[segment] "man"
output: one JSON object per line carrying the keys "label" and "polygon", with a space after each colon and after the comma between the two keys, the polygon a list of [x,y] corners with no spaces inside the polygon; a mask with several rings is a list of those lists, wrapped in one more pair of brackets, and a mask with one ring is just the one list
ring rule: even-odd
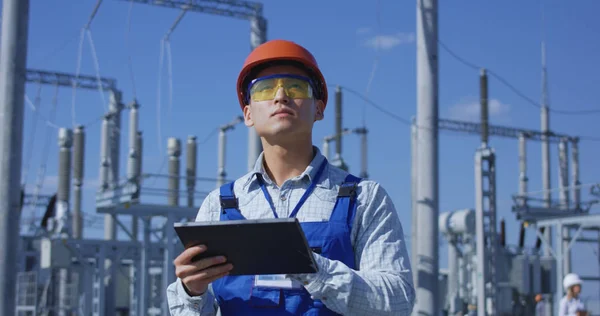
{"label": "man", "polygon": [[[261,286],[261,279],[254,276],[226,276],[232,267],[224,258],[215,258],[192,262],[191,258],[205,250],[204,246],[190,247],[174,260],[177,280],[167,288],[169,306],[172,315],[215,315],[218,311],[224,315],[409,315],[413,307],[415,295],[403,230],[394,206],[386,191],[376,182],[357,178],[331,165],[312,143],[312,129],[315,122],[323,119],[328,97],[326,82],[312,54],[304,48],[292,42],[274,39],[258,47],[249,55],[238,78],[237,91],[246,126],[253,127],[261,138],[263,149],[253,170],[236,181],[210,193],[201,206],[195,221],[296,217],[300,222],[312,249],[318,249],[313,254],[319,270],[315,274],[277,276],[294,284],[291,288],[275,288]],[[220,200],[235,201],[237,197],[236,205],[222,209]]]}
{"label": "man", "polygon": [[537,294],[535,297],[535,303],[536,301],[535,310],[535,316],[546,316],[546,305],[541,294]]}
{"label": "man", "polygon": [[568,273],[563,279],[563,287],[566,293],[566,295],[560,300],[559,305],[559,309],[558,316],[588,316],[585,306],[580,297],[582,288],[582,280],[577,274],[573,273]]}

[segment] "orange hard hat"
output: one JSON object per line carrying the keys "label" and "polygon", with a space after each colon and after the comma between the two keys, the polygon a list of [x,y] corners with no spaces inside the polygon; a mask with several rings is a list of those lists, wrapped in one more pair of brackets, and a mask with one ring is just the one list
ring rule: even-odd
{"label": "orange hard hat", "polygon": [[307,70],[314,81],[317,98],[323,101],[326,106],[327,103],[328,93],[325,79],[319,68],[316,60],[312,54],[305,48],[293,42],[285,40],[272,40],[262,44],[254,49],[247,57],[239,74],[237,82],[237,94],[241,108],[243,109],[245,105],[245,96],[248,80],[253,78],[247,77],[253,73],[262,66],[274,62],[296,62]]}

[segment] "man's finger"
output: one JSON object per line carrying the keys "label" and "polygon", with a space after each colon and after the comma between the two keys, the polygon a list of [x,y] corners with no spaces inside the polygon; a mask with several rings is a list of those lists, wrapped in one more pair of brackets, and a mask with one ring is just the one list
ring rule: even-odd
{"label": "man's finger", "polygon": [[190,275],[185,279],[186,283],[191,282],[191,283],[200,282],[210,283],[214,278],[226,273],[229,273],[234,266],[231,264],[226,264],[224,265],[212,267]]}
{"label": "man's finger", "polygon": [[212,257],[201,259],[191,264],[195,266],[196,266],[198,270],[203,270],[215,265],[221,264],[226,262],[226,258],[223,256],[214,256],[216,257]]}
{"label": "man's finger", "polygon": [[190,263],[193,258],[198,255],[205,251],[206,251],[206,246],[202,245],[197,245],[188,248],[183,251],[173,262],[175,265],[181,265],[185,264]]}
{"label": "man's finger", "polygon": [[185,277],[196,273],[200,271],[226,262],[226,258],[222,256],[218,256],[212,257],[202,259],[195,262],[185,264],[176,266],[176,273],[179,278]]}
{"label": "man's finger", "polygon": [[222,273],[215,276],[211,277],[207,279],[206,280],[207,283],[211,283],[229,274],[229,271]]}
{"label": "man's finger", "polygon": [[206,269],[210,269],[212,267],[226,262],[226,259],[221,256],[219,257],[213,257],[202,259],[196,262],[189,264],[182,265],[177,267],[176,272],[177,277],[182,278],[188,277],[188,276],[196,274]]}

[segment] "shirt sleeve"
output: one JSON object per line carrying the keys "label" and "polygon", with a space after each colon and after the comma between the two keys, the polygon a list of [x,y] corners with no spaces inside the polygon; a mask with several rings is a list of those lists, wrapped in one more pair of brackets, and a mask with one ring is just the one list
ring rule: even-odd
{"label": "shirt sleeve", "polygon": [[559,305],[559,307],[558,316],[568,316],[568,304],[566,297],[564,297],[560,300]]}
{"label": "shirt sleeve", "polygon": [[[217,314],[218,306],[217,302],[212,292],[210,284],[208,289],[203,295],[197,296],[191,296],[185,291],[181,279],[177,278],[175,282],[169,285],[167,289],[167,296],[168,304],[171,316],[195,316],[199,315],[206,316],[213,316]],[[205,221],[211,219],[211,209],[214,209],[213,205],[214,197],[214,192],[209,194],[203,202],[196,216],[196,221]]]}
{"label": "shirt sleeve", "polygon": [[577,302],[577,311],[581,311],[584,312],[588,310],[586,308],[583,300],[579,299]]}
{"label": "shirt sleeve", "polygon": [[199,315],[208,316],[215,316],[218,308],[211,290],[207,290],[202,296],[189,296],[183,287],[182,281],[178,278],[174,283],[170,284],[167,290],[167,296],[170,314],[172,316],[195,316]]}
{"label": "shirt sleeve", "polygon": [[367,185],[363,185],[363,190],[367,190],[364,201],[359,198],[359,202],[354,225],[358,225],[357,230],[354,246],[357,270],[351,269],[340,261],[333,261],[314,253],[315,260],[319,268],[319,272],[314,274],[306,274],[292,275],[290,277],[302,282],[308,292],[312,295],[313,299],[318,299],[331,310],[344,315],[410,315],[413,309],[415,298],[410,262],[405,243],[403,229],[395,208],[386,191],[377,183],[371,182]]}

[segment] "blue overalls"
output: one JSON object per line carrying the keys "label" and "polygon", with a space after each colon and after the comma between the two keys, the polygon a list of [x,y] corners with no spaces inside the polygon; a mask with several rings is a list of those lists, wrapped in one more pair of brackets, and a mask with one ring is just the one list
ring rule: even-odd
{"label": "blue overalls", "polygon": [[[313,300],[304,287],[289,289],[255,287],[255,275],[246,276],[226,276],[212,283],[212,288],[221,310],[221,314],[225,316],[232,315],[338,315],[326,308],[320,300]],[[329,259],[341,261],[350,268],[355,269],[354,253],[351,243],[350,235],[356,207],[356,188],[361,179],[349,174],[339,189],[335,206],[328,222],[305,222],[301,224],[310,246],[315,252]],[[237,207],[237,200],[233,191],[233,182],[221,186],[220,191],[221,204],[222,208],[220,221],[245,219]],[[327,162],[325,160],[304,196],[300,200],[290,217],[294,217],[314,187]],[[276,216],[271,199],[260,176],[259,183]]]}

